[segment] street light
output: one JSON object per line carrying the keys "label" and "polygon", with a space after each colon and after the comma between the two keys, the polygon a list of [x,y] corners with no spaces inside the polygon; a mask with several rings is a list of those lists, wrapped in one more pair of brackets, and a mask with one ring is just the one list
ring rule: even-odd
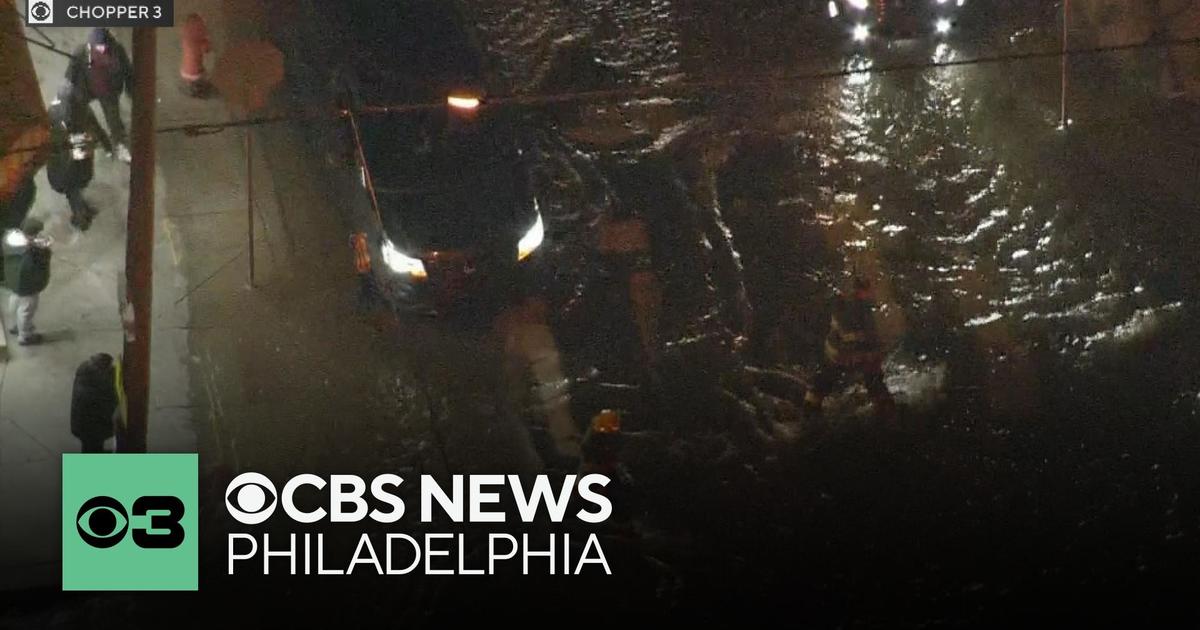
{"label": "street light", "polygon": [[469,111],[477,109],[481,103],[479,97],[473,95],[457,94],[453,94],[447,97],[447,105],[454,109]]}
{"label": "street light", "polygon": [[864,42],[869,38],[870,30],[867,25],[860,23],[855,26],[853,32],[853,39],[858,42]]}

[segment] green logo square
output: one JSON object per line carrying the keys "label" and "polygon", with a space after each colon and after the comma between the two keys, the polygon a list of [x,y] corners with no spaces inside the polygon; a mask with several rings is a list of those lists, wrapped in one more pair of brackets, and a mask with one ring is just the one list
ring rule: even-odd
{"label": "green logo square", "polygon": [[198,504],[198,460],[196,454],[64,454],[62,476],[62,587],[64,591],[83,590],[198,590],[197,518]]}

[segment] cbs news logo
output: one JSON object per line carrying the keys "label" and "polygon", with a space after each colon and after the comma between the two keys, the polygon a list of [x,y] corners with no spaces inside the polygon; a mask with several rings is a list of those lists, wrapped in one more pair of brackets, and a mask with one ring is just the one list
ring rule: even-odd
{"label": "cbs news logo", "polygon": [[197,520],[198,463],[196,454],[111,454],[63,455],[62,539],[63,559],[62,590],[196,590],[198,567]]}

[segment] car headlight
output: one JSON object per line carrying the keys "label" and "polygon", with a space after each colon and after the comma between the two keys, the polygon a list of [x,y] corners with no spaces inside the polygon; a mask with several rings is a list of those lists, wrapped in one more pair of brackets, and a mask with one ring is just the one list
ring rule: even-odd
{"label": "car headlight", "polygon": [[518,260],[521,261],[529,257],[544,241],[544,226],[542,217],[539,211],[534,224],[518,242]]}
{"label": "car headlight", "polygon": [[424,279],[428,276],[421,260],[406,255],[398,250],[391,241],[385,238],[382,245],[382,254],[385,264],[393,271],[399,274],[405,274],[414,279]]}

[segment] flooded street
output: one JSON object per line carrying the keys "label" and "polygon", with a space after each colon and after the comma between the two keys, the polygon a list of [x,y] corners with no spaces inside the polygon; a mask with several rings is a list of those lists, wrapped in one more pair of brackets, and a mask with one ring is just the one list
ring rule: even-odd
{"label": "flooded street", "polygon": [[[488,88],[537,122],[541,160],[536,173],[548,244],[539,255],[530,291],[471,321],[399,321],[378,339],[394,354],[377,365],[355,404],[405,418],[316,462],[347,458],[366,471],[403,465],[424,472],[571,471],[562,449],[574,448],[601,409],[619,409],[625,423],[621,467],[636,533],[613,564],[630,579],[586,587],[539,581],[549,611],[565,614],[601,596],[613,612],[787,611],[797,620],[835,626],[947,626],[1016,614],[1013,605],[1075,610],[1102,592],[1124,606],[1189,616],[1174,595],[1198,583],[1200,468],[1191,460],[1199,444],[1194,112],[1176,119],[1133,86],[1123,85],[1103,55],[1073,64],[1072,118],[1068,132],[1058,129],[1059,59],[1048,57],[963,65],[964,60],[1054,49],[1056,25],[979,10],[949,37],[856,44],[823,15],[824,3],[484,1],[471,6],[498,70]],[[882,373],[899,406],[894,423],[877,422],[869,397],[858,383],[825,401],[827,428],[821,432],[801,410],[825,346],[833,297],[855,274],[872,284],[887,355]],[[452,581],[403,605],[426,622],[455,618],[455,609],[425,620],[417,610],[459,595],[501,605],[517,595],[513,586]],[[300,104],[318,88],[293,78],[292,96]],[[1087,615],[1104,618],[1108,608],[1089,604]]]}
{"label": "flooded street", "polygon": [[[1178,128],[1155,126],[1153,106],[1117,85],[1105,58],[1082,58],[1076,67],[1078,127],[1069,136],[1056,128],[1058,59],[851,74],[822,80],[775,80],[823,72],[944,63],[1022,51],[1001,45],[1007,34],[976,29],[945,41],[874,43],[869,50],[854,49],[812,15],[787,6],[746,9],[663,1],[631,3],[583,2],[573,11],[487,7],[481,10],[511,73],[528,72],[549,41],[587,43],[610,86],[660,84],[669,97],[583,103],[585,125],[605,125],[627,160],[646,165],[632,187],[659,242],[654,258],[668,289],[663,319],[668,348],[720,327],[746,340],[738,355],[715,360],[710,349],[671,365],[677,379],[693,378],[689,393],[664,402],[654,423],[673,437],[632,450],[628,463],[647,494],[647,519],[688,550],[673,549],[687,573],[677,606],[716,601],[773,605],[795,596],[797,618],[841,619],[857,625],[898,616],[918,626],[1003,616],[1008,602],[1041,602],[1058,608],[1099,589],[1149,606],[1197,579],[1180,558],[1194,556],[1199,529],[1196,468],[1188,455],[1197,444],[1196,274],[1197,191],[1187,169],[1121,172],[1109,143],[1153,155]],[[880,331],[890,346],[885,378],[903,407],[900,434],[848,422],[846,431],[816,441],[804,438],[788,405],[763,407],[760,390],[743,397],[758,405],[759,440],[721,439],[730,422],[685,399],[719,383],[711,369],[773,368],[806,380],[819,362],[831,295],[856,271],[871,278],[881,305]],[[744,81],[733,91],[673,91],[672,86],[738,77]],[[853,392],[833,403],[842,419],[864,417],[865,395]],[[604,164],[603,142],[583,131],[576,148]],[[1138,131],[1119,140],[1109,136],[1121,109]],[[604,174],[618,192],[628,169]],[[664,161],[663,191],[647,190]],[[1052,23],[1039,40],[1054,45]]]}

